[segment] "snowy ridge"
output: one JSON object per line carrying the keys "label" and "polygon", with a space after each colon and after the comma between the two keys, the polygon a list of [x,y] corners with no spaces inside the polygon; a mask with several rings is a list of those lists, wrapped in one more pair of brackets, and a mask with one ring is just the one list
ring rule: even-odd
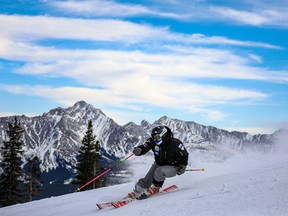
{"label": "snowy ridge", "polygon": [[85,192],[76,193],[34,201],[30,203],[20,204],[4,208],[0,208],[0,215],[18,216],[29,215],[29,216],[48,215],[92,216],[96,214],[103,216],[144,215],[159,216],[157,215],[173,216],[177,215],[210,216],[280,216],[288,216],[288,180],[288,160],[287,155],[288,151],[288,147],[285,141],[281,147],[277,146],[273,151],[268,153],[250,152],[235,155],[223,162],[215,162],[211,163],[200,160],[196,160],[192,156],[194,152],[190,152],[190,167],[201,166],[205,167],[205,172],[187,172],[183,175],[172,178],[166,180],[164,187],[173,184],[177,184],[179,190],[161,196],[157,196],[144,200],[134,202],[119,209],[110,209],[98,210],[95,204],[97,203],[117,200],[126,195],[133,187],[139,176],[143,176],[149,168],[153,159],[151,156],[132,157],[130,161],[135,174],[132,178],[130,183],[122,184],[93,190]]}
{"label": "snowy ridge", "polygon": [[[133,147],[142,143],[147,139],[152,128],[158,125],[166,125],[170,127],[174,133],[175,137],[180,138],[188,149],[204,153],[207,151],[213,152],[214,157],[223,160],[240,151],[244,151],[248,148],[258,148],[262,150],[269,149],[275,140],[275,134],[269,135],[258,135],[252,136],[246,133],[234,132],[230,132],[210,126],[204,126],[197,123],[163,117],[151,124],[144,120],[138,125],[132,122],[122,126],[120,126],[110,118],[105,115],[102,111],[83,101],[78,101],[74,106],[67,108],[57,108],[49,111],[41,116],[32,117],[18,116],[18,119],[25,130],[24,143],[25,156],[23,160],[32,156],[38,156],[42,162],[41,169],[47,172],[57,168],[60,164],[60,160],[65,168],[71,171],[73,166],[76,162],[76,155],[80,147],[82,139],[87,128],[87,122],[91,119],[93,123],[96,137],[100,141],[103,153],[107,158],[124,157],[131,152]],[[5,128],[8,121],[12,121],[14,117],[2,117],[0,120],[0,145],[2,144],[1,140],[5,139]]]}
{"label": "snowy ridge", "polygon": [[[76,154],[78,151],[83,137],[87,128],[87,123],[89,119],[93,120],[95,132],[97,136],[101,135],[101,137],[96,137],[104,144],[103,149],[109,149],[105,140],[108,135],[109,138],[110,128],[119,127],[113,120],[105,116],[101,111],[82,101],[80,101],[72,107],[65,109],[61,108],[57,108],[45,113],[41,116],[33,117],[31,118],[23,116],[19,116],[18,119],[25,130],[24,138],[25,148],[24,146],[25,154],[25,158],[37,155],[42,162],[41,167],[43,171],[48,171],[57,168],[59,165],[59,160],[65,160],[67,168],[76,163]],[[0,139],[5,139],[4,135],[5,135],[4,131],[8,121],[12,121],[14,117],[8,117],[6,118],[1,118],[0,123],[1,134],[4,134]]]}

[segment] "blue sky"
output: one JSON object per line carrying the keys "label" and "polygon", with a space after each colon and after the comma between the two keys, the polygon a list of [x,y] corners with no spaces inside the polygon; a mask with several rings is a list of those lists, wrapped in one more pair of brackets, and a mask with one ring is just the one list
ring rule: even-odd
{"label": "blue sky", "polygon": [[69,107],[78,101],[83,100],[98,108],[121,125],[132,121],[138,124],[144,119],[153,122],[163,116],[210,125],[229,130],[245,131],[251,133],[269,133],[288,125],[288,2],[284,0],[227,1],[197,0],[148,0],[144,1],[106,0],[28,0],[0,0],[0,95],[1,99],[0,116],[21,115],[33,116],[40,115],[56,107]]}

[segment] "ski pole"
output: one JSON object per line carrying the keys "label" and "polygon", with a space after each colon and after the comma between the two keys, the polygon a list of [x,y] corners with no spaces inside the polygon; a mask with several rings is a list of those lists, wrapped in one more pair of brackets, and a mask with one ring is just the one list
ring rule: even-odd
{"label": "ski pole", "polygon": [[194,168],[190,169],[186,169],[185,171],[204,171],[206,169],[202,168]]}
{"label": "ski pole", "polygon": [[[113,169],[111,168],[110,168],[106,170],[105,171],[98,175],[94,178],[89,181],[80,187],[78,188],[77,189],[75,192],[78,192],[85,187],[101,177]],[[131,157],[135,155],[133,154],[132,154],[127,157],[123,159],[122,159],[115,164],[114,167],[116,167],[121,163],[127,160]]]}
{"label": "ski pole", "polygon": [[127,160],[131,157],[135,155],[133,154],[129,155],[129,156],[125,158],[120,160],[118,164]]}

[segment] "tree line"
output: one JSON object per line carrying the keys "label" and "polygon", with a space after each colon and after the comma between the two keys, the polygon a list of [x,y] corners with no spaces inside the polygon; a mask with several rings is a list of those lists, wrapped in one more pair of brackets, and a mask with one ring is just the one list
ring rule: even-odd
{"label": "tree line", "polygon": [[[24,151],[23,150],[24,143],[23,140],[23,133],[25,132],[16,116],[12,122],[8,122],[6,132],[6,140],[3,140],[0,153],[1,153],[2,159],[0,163],[0,207],[3,207],[19,203],[31,201],[42,191],[43,182],[41,180],[41,171],[40,166],[41,162],[37,156],[26,159],[25,170],[24,167],[24,163],[22,160]],[[74,179],[71,184],[82,185],[103,171],[103,167],[101,163],[102,156],[100,150],[100,143],[96,139],[96,137],[93,133],[93,125],[91,120],[88,120],[87,130],[82,140],[82,144],[77,155],[77,162],[75,166],[76,172]],[[105,186],[105,178],[102,178],[85,188],[85,190],[93,189]]]}

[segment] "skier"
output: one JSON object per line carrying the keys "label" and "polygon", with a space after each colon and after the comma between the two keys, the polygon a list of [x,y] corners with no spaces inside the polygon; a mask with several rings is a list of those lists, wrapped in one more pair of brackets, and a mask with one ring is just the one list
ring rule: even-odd
{"label": "skier", "polygon": [[133,153],[137,156],[145,155],[148,151],[152,150],[154,153],[155,162],[154,162],[144,178],[139,179],[139,180],[135,185],[134,191],[128,195],[131,197],[135,197],[138,199],[143,199],[153,194],[158,193],[160,189],[164,183],[166,177],[172,177],[183,174],[185,172],[188,161],[188,153],[182,142],[178,139],[174,138],[170,128],[166,126],[158,126],[152,129],[151,137],[143,144],[138,146],[133,149]]}

